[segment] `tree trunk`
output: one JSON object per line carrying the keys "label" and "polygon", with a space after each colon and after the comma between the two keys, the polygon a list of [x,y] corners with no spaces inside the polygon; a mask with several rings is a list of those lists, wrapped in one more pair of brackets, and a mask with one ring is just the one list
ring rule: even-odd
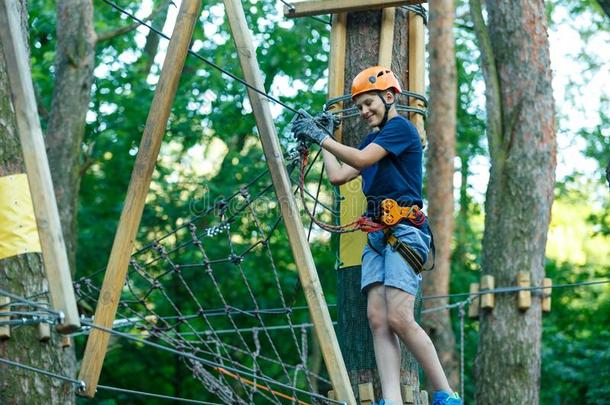
{"label": "tree trunk", "polygon": [[[453,182],[455,150],[457,77],[453,28],[455,8],[453,1],[438,1],[434,0],[429,3],[430,16],[428,25],[430,33],[429,51],[430,59],[430,112],[427,129],[429,140],[428,156],[426,166],[428,210],[436,251],[434,271],[424,274],[423,291],[424,296],[447,295],[449,291],[450,273],[451,241],[455,224],[454,217]],[[448,309],[423,315],[423,325],[434,343],[450,384],[456,390],[459,386],[458,366],[455,352],[455,338]],[[426,301],[425,308],[439,307],[448,304],[448,299]]]}
{"label": "tree trunk", "polygon": [[[7,358],[13,361],[47,370],[62,375],[75,377],[75,357],[72,349],[62,349],[56,333],[51,333],[51,340],[44,343],[38,341],[37,326],[23,326],[19,328],[12,328],[10,339],[0,342],[0,357]],[[74,388],[72,384],[31,372],[9,366],[1,365],[0,370],[0,402],[10,404],[65,404],[74,402]],[[16,126],[14,110],[10,98],[10,91],[8,77],[6,72],[4,51],[0,46],[0,177],[26,172]],[[0,260],[0,287],[20,296],[29,296],[42,291],[45,277],[41,254],[31,253],[11,257]],[[27,32],[27,13],[22,3],[21,11],[23,18],[24,32]]]}
{"label": "tree trunk", "polygon": [[[495,276],[495,287],[515,286],[518,271],[530,273],[533,286],[541,285],[544,274],[545,245],[553,197],[554,175],[556,163],[556,139],[548,38],[544,4],[543,0],[510,2],[499,0],[487,0],[488,25],[484,24],[478,0],[471,0],[471,8],[482,55],[486,85],[488,126],[488,136],[491,158],[491,171],[485,205],[486,212],[482,262],[483,273]],[[539,404],[540,371],[541,309],[539,296],[533,296],[531,307],[523,312],[518,310],[515,293],[509,294],[496,294],[495,309],[480,315],[480,334],[475,373],[477,383],[476,398],[478,404]]]}
{"label": "tree trunk", "polygon": [[50,117],[46,133],[46,140],[48,147],[48,156],[65,240],[72,271],[74,272],[75,262],[78,196],[80,185],[81,148],[85,125],[85,120],[89,105],[94,66],[94,48],[96,36],[93,27],[93,6],[91,0],[68,1],[62,0],[57,2],[57,48],[55,58],[55,84],[52,101]]}
{"label": "tree trunk", "polygon": [[[338,331],[340,343],[354,392],[358,395],[358,384],[374,382],[377,397],[380,397],[379,379],[377,374],[371,335],[366,314],[366,299],[360,291],[361,266],[338,269],[339,290],[337,295],[339,320]],[[347,32],[345,86],[346,92],[350,91],[352,78],[364,68],[378,64],[378,58],[381,16],[381,11],[368,11],[362,12],[348,13]],[[392,63],[391,67],[403,86],[408,85],[408,18],[405,10],[398,7],[396,11]],[[358,118],[353,118],[343,122],[343,142],[350,146],[358,146],[368,132],[366,125]],[[417,363],[410,353],[404,349],[402,359],[401,380],[403,384],[419,387]],[[418,297],[418,305],[422,302]]]}

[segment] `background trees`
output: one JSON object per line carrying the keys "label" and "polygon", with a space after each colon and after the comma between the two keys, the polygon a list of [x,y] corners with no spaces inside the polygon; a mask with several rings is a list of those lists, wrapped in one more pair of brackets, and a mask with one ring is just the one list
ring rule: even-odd
{"label": "background trees", "polygon": [[[592,90],[587,83],[603,83],[609,61],[599,51],[607,47],[608,19],[596,1],[547,1],[545,10],[551,30],[551,52],[558,36],[565,41],[567,26],[578,40],[571,53],[552,68],[559,70],[575,60],[573,73],[556,85],[559,148],[557,181],[544,268],[556,284],[606,277],[609,264],[610,209],[603,171],[610,156],[608,94]],[[96,2],[92,21],[98,36],[92,66],[80,62],[65,68],[92,69],[90,101],[83,101],[87,92],[76,84],[73,109],[86,124],[79,148],[69,147],[78,167],[78,179],[69,177],[73,188],[80,178],[76,259],[76,277],[86,276],[105,265],[142,129],[166,44],[163,39],[156,45],[155,35],[134,26],[102,2]],[[206,197],[232,194],[242,177],[265,165],[252,148],[254,124],[242,86],[190,56],[181,83],[140,233],[141,240],[170,228],[206,201]],[[460,0],[456,4],[455,44],[457,79],[455,226],[452,248],[450,292],[464,292],[478,277],[482,261],[481,243],[484,227],[483,193],[489,173],[481,70],[468,6]],[[553,311],[542,319],[542,342],[541,403],[598,403],[609,394],[601,379],[590,378],[590,370],[601,370],[608,353],[604,328],[610,318],[608,288],[599,286],[553,292]],[[248,20],[259,42],[258,57],[265,75],[267,88],[291,105],[319,111],[324,100],[328,42],[328,24],[309,18],[286,22],[279,14],[277,1],[247,1]],[[147,357],[135,346],[118,340],[112,344],[130,349],[110,351],[101,383],[189,396],[201,395],[202,389],[171,356]],[[55,61],[61,51],[56,26],[58,18],[54,3],[41,0],[29,2],[30,39],[33,71],[44,128],[52,128],[53,92],[60,76]],[[239,67],[220,5],[206,4],[192,44],[199,53],[239,75]],[[120,4],[161,26],[172,21],[176,8],[164,1],[124,2]],[[465,323],[466,399],[472,399],[476,382],[471,376],[480,325],[473,321]],[[333,269],[335,259],[328,238],[319,237],[313,247],[319,269]],[[26,342],[35,350],[46,347],[36,341],[33,329],[21,328],[16,331],[33,336],[1,343],[3,354],[12,352],[8,345]],[[332,270],[321,271],[329,303],[335,302],[336,276]],[[3,131],[0,152],[5,160],[15,148]],[[58,151],[54,174],[71,172]],[[292,115],[277,108],[277,124],[283,129]],[[49,146],[69,140],[65,132],[55,130],[56,138]],[[2,261],[2,285],[7,282],[11,265]],[[50,368],[59,362],[41,355],[41,367]],[[76,338],[77,357],[81,356],[83,338]],[[17,258],[30,266],[37,265],[30,256]],[[79,125],[76,119],[70,126],[77,137]],[[39,282],[27,281],[27,285],[39,291]],[[2,379],[14,370],[1,367]],[[64,208],[69,211],[74,202],[72,194]],[[90,42],[77,42],[89,52]],[[71,374],[71,366],[55,370]],[[329,195],[333,189],[323,184],[323,191]],[[280,254],[289,259],[288,245]],[[453,331],[460,331],[454,316]],[[38,379],[41,384],[51,384],[49,379]],[[91,308],[83,307],[84,314],[89,315]],[[100,392],[98,399],[110,396]]]}

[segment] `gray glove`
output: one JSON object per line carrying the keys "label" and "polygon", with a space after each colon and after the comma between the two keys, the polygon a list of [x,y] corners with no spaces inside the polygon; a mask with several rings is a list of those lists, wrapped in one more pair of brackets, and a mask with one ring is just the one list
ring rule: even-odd
{"label": "gray glove", "polygon": [[339,124],[339,120],[328,113],[323,113],[313,117],[302,109],[298,111],[300,115],[292,122],[291,130],[297,140],[304,142],[307,144],[314,142],[320,145],[325,139],[331,136],[334,131],[335,127]]}

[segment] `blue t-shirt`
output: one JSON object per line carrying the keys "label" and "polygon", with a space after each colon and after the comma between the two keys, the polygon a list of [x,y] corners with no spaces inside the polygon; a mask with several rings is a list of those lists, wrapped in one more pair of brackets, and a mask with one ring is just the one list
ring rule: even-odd
{"label": "blue t-shirt", "polygon": [[380,215],[380,203],[386,198],[392,198],[404,206],[417,205],[422,209],[422,162],[423,150],[417,129],[410,121],[401,116],[396,116],[388,121],[380,131],[370,133],[359,146],[360,151],[371,143],[375,143],[384,148],[389,153],[382,160],[361,171],[363,192],[367,199],[367,216],[377,219]]}

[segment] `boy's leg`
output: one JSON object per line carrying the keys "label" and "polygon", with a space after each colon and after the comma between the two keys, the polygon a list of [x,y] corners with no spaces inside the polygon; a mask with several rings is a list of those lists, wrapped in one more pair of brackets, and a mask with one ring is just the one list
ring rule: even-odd
{"label": "boy's leg", "polygon": [[367,313],[372,334],[376,361],[381,383],[383,396],[386,401],[393,401],[398,404],[402,403],[400,391],[400,349],[397,337],[389,327],[387,315],[386,292],[386,287],[381,284],[375,284],[368,289],[367,296]]}
{"label": "boy's leg", "polygon": [[452,392],[444,372],[433,344],[426,332],[418,325],[414,318],[414,296],[396,288],[386,287],[385,292],[387,302],[388,322],[393,331],[397,333],[400,338],[419,363],[435,390],[442,391]]}

